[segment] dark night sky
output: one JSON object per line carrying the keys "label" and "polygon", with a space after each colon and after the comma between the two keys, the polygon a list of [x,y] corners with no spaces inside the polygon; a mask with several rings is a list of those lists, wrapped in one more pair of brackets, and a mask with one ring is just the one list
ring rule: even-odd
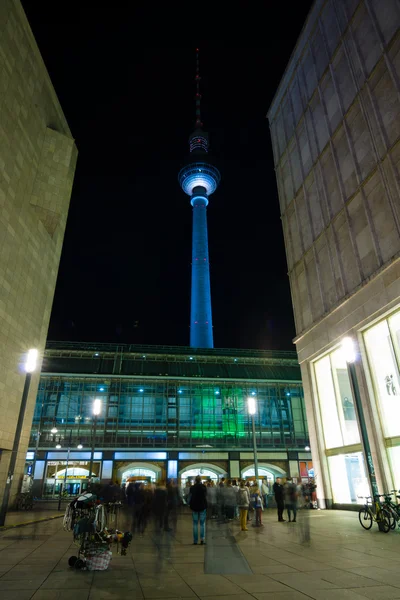
{"label": "dark night sky", "polygon": [[77,145],[79,155],[48,339],[66,340],[188,345],[191,253],[191,209],[188,197],[179,188],[176,176],[188,152],[187,139],[194,126],[194,94],[195,47],[200,46],[202,85],[202,119],[210,137],[211,151],[222,174],[220,189],[211,197],[208,213],[214,335],[215,347],[293,349],[294,325],[270,139],[266,114],[308,12],[312,0],[294,3],[246,2],[220,3],[136,3],[98,3],[73,0],[23,0],[23,5]]}

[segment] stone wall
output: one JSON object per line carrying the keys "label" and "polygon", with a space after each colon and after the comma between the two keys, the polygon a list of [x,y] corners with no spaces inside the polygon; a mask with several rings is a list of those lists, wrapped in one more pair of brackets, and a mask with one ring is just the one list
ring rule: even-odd
{"label": "stone wall", "polygon": [[400,88],[400,10],[397,0],[316,0],[269,112],[270,125],[297,334],[307,331],[315,322],[338,306],[374,274],[400,255]]}
{"label": "stone wall", "polygon": [[[75,144],[19,0],[1,0],[0,5],[0,326],[0,412],[2,416],[0,424],[0,500],[3,491],[19,410],[24,382],[24,375],[21,364],[28,349],[35,346],[42,353],[44,349],[60,258],[77,156]],[[12,493],[17,491],[23,469],[37,391],[38,375],[32,380]]]}

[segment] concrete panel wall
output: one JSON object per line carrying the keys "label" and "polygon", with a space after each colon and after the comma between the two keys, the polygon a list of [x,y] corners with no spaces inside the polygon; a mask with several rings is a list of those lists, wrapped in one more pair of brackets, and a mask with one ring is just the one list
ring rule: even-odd
{"label": "concrete panel wall", "polygon": [[399,169],[400,147],[400,10],[397,0],[330,0],[315,2],[269,112],[270,125],[297,334],[303,333],[352,294],[379,270],[396,258],[400,252],[400,176]]}
{"label": "concrete panel wall", "polygon": [[[59,264],[77,155],[77,150],[19,0],[1,0],[0,5],[0,364],[0,410],[2,417],[0,424],[0,500],[4,485],[20,404],[24,380],[21,364],[25,352],[31,347],[44,349]],[[34,376],[32,381],[19,455],[13,493],[17,489],[24,464],[37,390],[38,377]]]}

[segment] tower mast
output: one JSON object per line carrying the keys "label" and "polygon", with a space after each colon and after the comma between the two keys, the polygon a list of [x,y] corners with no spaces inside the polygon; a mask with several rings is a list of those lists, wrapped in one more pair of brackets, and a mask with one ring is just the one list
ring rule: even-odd
{"label": "tower mast", "polygon": [[190,320],[190,346],[200,348],[213,348],[213,336],[210,277],[208,243],[207,216],[207,208],[209,201],[209,197],[217,188],[220,181],[220,174],[217,168],[212,165],[207,155],[208,151],[208,133],[204,131],[201,119],[201,106],[199,56],[199,49],[196,49],[196,112],[195,129],[189,138],[190,158],[186,166],[182,168],[179,174],[179,182],[184,192],[190,196],[190,201],[193,208],[192,247],[191,313]]}

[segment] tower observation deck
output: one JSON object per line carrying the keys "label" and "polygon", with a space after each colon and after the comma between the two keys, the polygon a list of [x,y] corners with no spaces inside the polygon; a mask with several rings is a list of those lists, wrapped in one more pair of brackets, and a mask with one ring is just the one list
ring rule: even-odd
{"label": "tower observation deck", "polygon": [[192,255],[191,304],[190,327],[190,346],[198,348],[213,348],[213,338],[210,277],[208,243],[207,218],[207,208],[209,201],[209,197],[217,188],[220,181],[220,174],[218,169],[208,161],[208,134],[203,128],[200,109],[201,98],[200,89],[199,60],[199,53],[197,48],[196,55],[196,116],[195,129],[189,138],[190,158],[186,165],[179,171],[179,182],[184,192],[190,197],[190,201],[193,208]]}

